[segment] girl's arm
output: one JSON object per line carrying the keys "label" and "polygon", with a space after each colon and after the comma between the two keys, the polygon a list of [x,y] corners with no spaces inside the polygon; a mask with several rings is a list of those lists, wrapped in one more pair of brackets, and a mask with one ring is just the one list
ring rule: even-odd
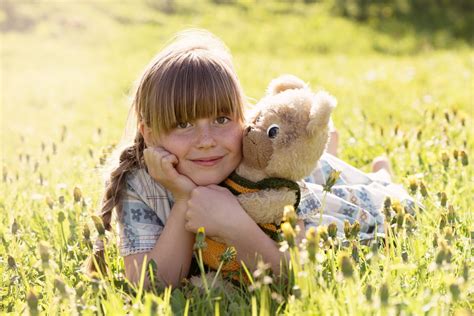
{"label": "girl's arm", "polygon": [[[138,283],[140,279],[140,274],[145,256],[147,261],[154,260],[157,266],[158,280],[168,285],[178,286],[183,277],[187,276],[192,258],[192,249],[194,241],[194,234],[185,229],[185,214],[190,193],[196,186],[190,179],[178,173],[174,167],[178,161],[176,157],[160,147],[148,148],[144,150],[144,157],[148,172],[151,177],[172,192],[175,201],[165,225],[153,249],[146,253],[142,253],[128,256],[124,258],[125,269],[127,278],[133,283]],[[148,276],[145,279],[145,286],[148,287],[149,283]]]}
{"label": "girl's arm", "polygon": [[[257,264],[256,254],[261,255],[264,262],[269,263],[274,273],[279,276],[280,270],[280,261],[286,258],[286,254],[279,251],[277,243],[264,233],[239,204],[236,198],[227,189],[214,185],[204,187],[199,187],[193,190],[188,201],[188,209],[186,213],[186,229],[195,233],[199,227],[204,227],[207,235],[212,236],[216,236],[224,239],[228,245],[232,245],[236,248],[239,260],[243,260],[248,268],[253,269]],[[302,223],[299,222],[301,233],[305,231]]]}
{"label": "girl's arm", "polygon": [[[269,263],[272,270],[275,275],[280,275],[281,262],[289,260],[288,252],[281,252],[277,243],[264,233],[250,217],[246,224],[242,222],[245,226],[237,227],[228,231],[225,238],[227,244],[232,245],[236,248],[238,262],[243,261],[250,271],[254,270],[258,261],[257,253],[265,263]],[[300,232],[304,232],[304,223],[299,221]],[[301,236],[297,236],[297,245],[301,240]]]}
{"label": "girl's arm", "polygon": [[[178,200],[174,205],[172,209],[162,232],[153,249],[147,253],[134,254],[125,257],[124,261],[127,278],[133,283],[137,284],[140,279],[140,274],[145,256],[147,257],[147,262],[154,260],[157,266],[158,280],[167,285],[178,286],[183,278],[187,276],[192,258],[194,238],[194,233],[184,230],[186,203]],[[146,276],[144,283],[146,289],[149,285],[149,280]]]}

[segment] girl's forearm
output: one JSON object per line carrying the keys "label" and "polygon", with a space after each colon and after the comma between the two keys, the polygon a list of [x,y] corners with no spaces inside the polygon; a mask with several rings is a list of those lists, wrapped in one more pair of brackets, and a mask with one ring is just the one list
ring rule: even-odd
{"label": "girl's forearm", "polygon": [[[177,202],[173,207],[168,218],[165,226],[153,249],[150,252],[146,253],[147,261],[154,260],[157,266],[158,280],[167,285],[179,286],[181,280],[188,274],[192,258],[192,249],[194,241],[194,234],[184,229],[186,205],[186,202]],[[125,257],[125,264],[127,269],[127,260],[129,267],[127,276],[132,282],[137,283],[140,277],[140,273],[145,254],[138,254]],[[145,277],[145,287],[149,286],[149,280]]]}
{"label": "girl's forearm", "polygon": [[261,256],[264,262],[269,263],[274,274],[279,275],[280,273],[280,262],[285,259],[285,254],[279,251],[277,243],[264,233],[254,221],[249,218],[248,219],[247,223],[241,223],[240,227],[236,227],[235,231],[230,231],[225,238],[227,244],[234,246],[237,252],[237,261],[243,261],[250,270],[254,270],[258,261],[258,256]]}
{"label": "girl's forearm", "polygon": [[[236,225],[234,233],[229,230],[229,232],[225,238],[227,244],[232,245],[236,248],[238,261],[242,260],[250,270],[254,270],[258,261],[258,255],[265,263],[269,263],[272,270],[275,275],[280,275],[281,264],[288,260],[289,256],[289,251],[281,252],[277,243],[264,233],[256,223],[249,218],[249,221],[245,224],[237,226]],[[305,229],[303,221],[299,220],[297,224],[299,227],[299,232],[295,239],[298,245],[303,239]],[[240,227],[246,227],[243,229]]]}

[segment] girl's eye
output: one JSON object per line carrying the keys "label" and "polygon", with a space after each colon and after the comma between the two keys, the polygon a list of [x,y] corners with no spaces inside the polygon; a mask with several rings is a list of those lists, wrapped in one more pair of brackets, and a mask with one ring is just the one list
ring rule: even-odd
{"label": "girl's eye", "polygon": [[276,124],[272,124],[267,130],[267,134],[269,138],[276,138],[279,132],[279,126]]}
{"label": "girl's eye", "polygon": [[192,125],[188,122],[180,122],[177,124],[177,128],[182,129],[184,129],[189,127]]}
{"label": "girl's eye", "polygon": [[219,116],[221,117],[217,117],[215,121],[217,122],[215,123],[221,124],[225,124],[231,120],[229,118],[224,116]]}

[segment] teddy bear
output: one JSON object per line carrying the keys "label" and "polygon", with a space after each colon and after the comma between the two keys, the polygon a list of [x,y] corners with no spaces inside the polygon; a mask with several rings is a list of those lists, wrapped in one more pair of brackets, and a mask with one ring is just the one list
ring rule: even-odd
{"label": "teddy bear", "polygon": [[[336,99],[324,91],[313,93],[305,82],[293,75],[283,75],[271,81],[267,89],[266,95],[256,105],[244,130],[243,137],[243,159],[236,169],[221,185],[227,188],[236,195],[239,202],[252,219],[268,234],[273,238],[282,219],[285,205],[292,205],[297,208],[300,197],[300,190],[297,182],[309,175],[316,166],[328,143],[330,115],[336,104]],[[218,268],[220,260],[220,255],[227,247],[221,240],[206,238],[207,246],[203,253],[203,261],[212,268]],[[240,265],[235,260],[224,266],[223,271],[237,271]]]}

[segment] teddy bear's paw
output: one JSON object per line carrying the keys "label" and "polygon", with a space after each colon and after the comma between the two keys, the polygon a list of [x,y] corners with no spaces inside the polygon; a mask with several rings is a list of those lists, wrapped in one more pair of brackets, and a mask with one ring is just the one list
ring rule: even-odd
{"label": "teddy bear's paw", "polygon": [[237,198],[239,202],[253,220],[258,224],[277,223],[281,222],[283,215],[283,210],[286,205],[294,205],[296,201],[296,195],[295,191],[285,188],[281,188],[279,189],[267,189],[251,193],[245,193],[238,196]]}
{"label": "teddy bear's paw", "polygon": [[309,88],[307,84],[296,76],[287,74],[288,75],[283,75],[271,81],[267,89],[267,95],[275,95],[289,89],[305,89]]}

